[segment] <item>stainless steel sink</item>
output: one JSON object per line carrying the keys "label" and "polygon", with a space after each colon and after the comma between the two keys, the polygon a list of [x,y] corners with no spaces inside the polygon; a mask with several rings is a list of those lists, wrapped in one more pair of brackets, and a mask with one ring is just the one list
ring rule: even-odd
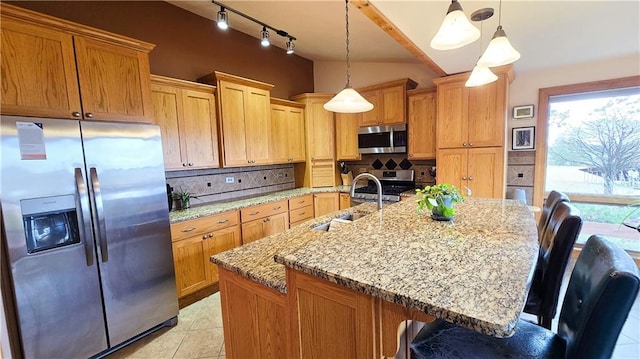
{"label": "stainless steel sink", "polygon": [[368,213],[354,212],[352,213],[346,213],[340,216],[333,218],[332,219],[328,221],[313,227],[313,230],[324,231],[328,231],[330,228],[333,219],[340,219],[344,221],[353,221],[368,215]]}

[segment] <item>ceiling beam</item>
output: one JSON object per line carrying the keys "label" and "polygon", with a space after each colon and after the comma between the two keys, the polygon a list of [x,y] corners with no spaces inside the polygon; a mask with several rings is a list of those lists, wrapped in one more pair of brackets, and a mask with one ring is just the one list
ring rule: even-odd
{"label": "ceiling beam", "polygon": [[429,57],[403,33],[371,3],[367,0],[351,0],[350,2],[358,8],[367,17],[413,55],[435,73],[437,76],[442,77],[448,74]]}

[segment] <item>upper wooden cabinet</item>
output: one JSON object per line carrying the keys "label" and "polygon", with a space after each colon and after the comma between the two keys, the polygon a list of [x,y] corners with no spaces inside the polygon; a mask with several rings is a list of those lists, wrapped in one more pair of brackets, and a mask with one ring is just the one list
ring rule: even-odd
{"label": "upper wooden cabinet", "polygon": [[361,156],[358,150],[358,138],[359,120],[362,114],[354,114],[336,113],[335,116],[336,142],[336,160],[359,160]]}
{"label": "upper wooden cabinet", "polygon": [[151,84],[155,123],[161,127],[165,165],[166,171],[201,168],[215,168],[219,166],[216,114],[215,105],[215,87],[191,82],[153,75]]}
{"label": "upper wooden cabinet", "polygon": [[426,89],[419,89],[407,91],[408,97],[409,116],[408,125],[408,155],[409,159],[431,159],[436,158],[436,105],[437,101],[436,88],[428,88]]}
{"label": "upper wooden cabinet", "polygon": [[306,159],[304,164],[300,164],[295,166],[296,186],[313,187],[335,186],[339,179],[339,175],[336,169],[335,148],[335,124],[333,112],[327,111],[322,106],[333,97],[333,94],[308,93],[294,96],[292,99],[305,105],[305,136],[307,148]]}
{"label": "upper wooden cabinet", "polygon": [[2,30],[1,87],[1,110],[3,114],[79,119],[139,122],[153,122],[153,112],[150,91],[150,79],[148,53],[154,45],[5,4],[2,4],[0,25]]}
{"label": "upper wooden cabinet", "polygon": [[373,110],[361,114],[359,124],[360,127],[402,123],[406,123],[407,105],[406,99],[408,90],[416,88],[417,83],[409,78],[398,80],[358,89],[358,92],[374,105]]}
{"label": "upper wooden cabinet", "polygon": [[304,105],[300,103],[286,100],[271,98],[271,115],[270,119],[271,123],[271,138],[269,143],[270,147],[270,158],[273,163],[282,163],[301,162],[305,161],[305,145],[304,122]]}
{"label": "upper wooden cabinet", "polygon": [[269,155],[270,123],[271,108],[270,103],[270,91],[273,85],[219,72],[215,72],[198,80],[202,82],[211,83],[214,78],[216,82],[218,94],[217,99],[220,118],[221,138],[223,153],[223,167],[249,166],[271,163]]}
{"label": "upper wooden cabinet", "polygon": [[512,79],[511,67],[502,67],[494,71],[499,77],[497,81],[486,85],[470,88],[465,87],[465,83],[469,75],[468,73],[445,77],[433,80],[437,85],[437,148],[481,147],[504,146],[505,138],[508,86]]}

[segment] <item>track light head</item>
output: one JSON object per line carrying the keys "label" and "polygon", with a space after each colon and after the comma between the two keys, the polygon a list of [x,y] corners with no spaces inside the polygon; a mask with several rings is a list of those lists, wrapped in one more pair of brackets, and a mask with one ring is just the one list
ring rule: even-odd
{"label": "track light head", "polygon": [[286,54],[288,54],[289,55],[294,53],[295,43],[294,45],[293,39],[289,38],[289,40],[290,41],[286,42]]}
{"label": "track light head", "polygon": [[217,14],[217,25],[219,29],[224,30],[228,29],[228,15],[224,7],[221,7],[219,12]]}
{"label": "track light head", "polygon": [[268,31],[264,25],[263,28],[261,32],[261,44],[263,47],[267,47],[270,46],[269,32]]}

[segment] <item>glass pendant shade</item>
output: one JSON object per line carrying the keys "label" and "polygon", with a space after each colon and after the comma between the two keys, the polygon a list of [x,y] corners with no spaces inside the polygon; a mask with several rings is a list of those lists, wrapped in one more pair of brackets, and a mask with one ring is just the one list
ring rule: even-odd
{"label": "glass pendant shade", "polygon": [[329,101],[323,105],[323,108],[329,111],[341,113],[358,113],[370,111],[374,108],[374,105],[369,102],[355,90],[353,88],[347,87],[341,91]]}
{"label": "glass pendant shade", "polygon": [[479,60],[477,65],[488,67],[495,67],[509,64],[517,61],[520,57],[520,53],[513,48],[501,26],[499,26],[487,48]]}
{"label": "glass pendant shade", "polygon": [[228,29],[228,16],[227,12],[222,9],[222,10],[217,13],[217,25],[219,29],[224,30]]}
{"label": "glass pendant shade", "polygon": [[475,41],[480,37],[480,31],[468,21],[460,5],[457,1],[452,1],[447,14],[439,30],[430,43],[431,47],[437,50],[449,50],[459,48]]}
{"label": "glass pendant shade", "polygon": [[469,78],[464,85],[467,87],[474,87],[481,86],[495,81],[499,78],[487,67],[482,66],[478,64],[474,68]]}

